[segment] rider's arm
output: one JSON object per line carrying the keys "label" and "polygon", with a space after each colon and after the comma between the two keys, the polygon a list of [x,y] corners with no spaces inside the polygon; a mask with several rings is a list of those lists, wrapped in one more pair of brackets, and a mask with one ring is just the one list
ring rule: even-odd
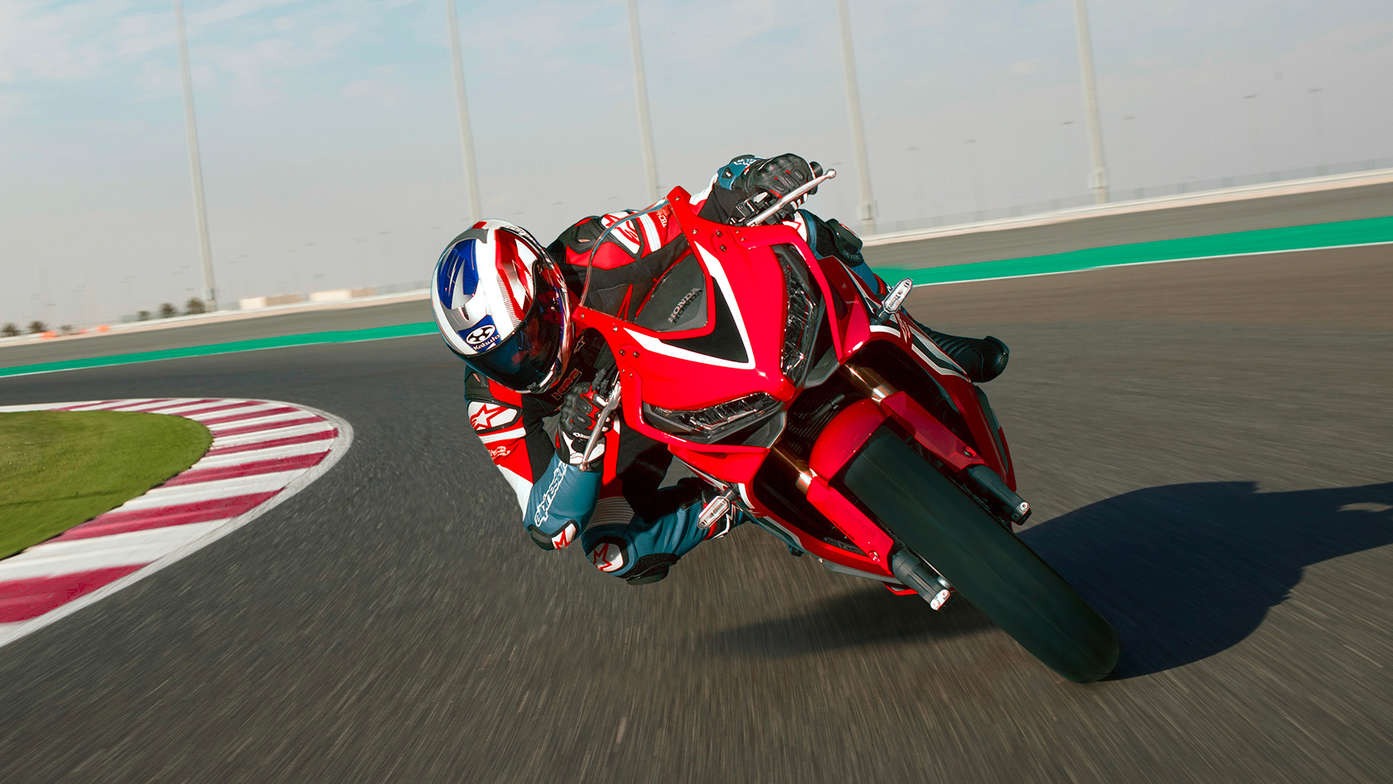
{"label": "rider's arm", "polygon": [[466,376],[466,395],[471,426],[482,441],[492,460],[517,497],[526,530],[537,544],[546,550],[569,546],[592,513],[598,493],[600,475],[569,465],[561,459],[543,425],[543,418],[550,413],[549,407],[531,396],[524,396],[470,371]]}

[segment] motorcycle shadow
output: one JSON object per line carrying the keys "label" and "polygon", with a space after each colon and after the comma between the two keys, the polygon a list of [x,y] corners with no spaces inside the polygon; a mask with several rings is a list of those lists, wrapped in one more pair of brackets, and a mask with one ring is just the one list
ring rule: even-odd
{"label": "motorcycle shadow", "polygon": [[823,599],[807,611],[718,631],[713,640],[717,647],[746,656],[753,653],[765,658],[779,659],[846,648],[914,641],[927,637],[940,639],[979,632],[994,625],[987,617],[965,602],[952,602],[936,614],[920,598],[894,596],[878,585],[868,584],[848,592]]}
{"label": "motorcycle shadow", "polygon": [[1160,672],[1203,659],[1239,643],[1259,627],[1270,608],[1281,603],[1301,580],[1303,568],[1328,559],[1393,543],[1393,483],[1344,488],[1263,493],[1252,482],[1219,482],[1163,486],[1134,491],[1074,511],[1023,533],[1022,538],[1115,625],[1122,642],[1122,658],[1112,678],[1121,679]]}

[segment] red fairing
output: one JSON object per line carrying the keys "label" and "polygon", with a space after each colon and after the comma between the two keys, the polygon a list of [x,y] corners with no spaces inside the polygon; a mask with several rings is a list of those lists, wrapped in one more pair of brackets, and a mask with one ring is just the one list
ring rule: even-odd
{"label": "red fairing", "polygon": [[[1015,487],[1009,454],[997,445],[974,386],[944,357],[919,355],[910,337],[910,322],[900,315],[879,326],[871,323],[881,294],[870,290],[836,258],[816,258],[799,233],[787,225],[736,227],[700,220],[682,189],[673,189],[663,221],[640,224],[621,236],[640,247],[659,229],[666,245],[683,236],[700,268],[706,318],[698,328],[662,333],[637,324],[640,302],[591,306],[589,283],[575,317],[578,330],[596,330],[612,348],[620,371],[622,423],[669,445],[674,455],[714,485],[737,489],[740,505],[799,548],[829,563],[893,583],[888,561],[894,542],[887,532],[839,488],[838,475],[878,429],[888,427],[907,437],[954,472],[985,462]],[[785,370],[786,341],[801,355],[825,367],[817,383],[861,390],[867,376],[853,374],[847,366],[868,368],[882,379],[858,397],[835,397],[836,411],[820,417],[798,407],[813,388],[801,386],[803,374]],[[790,300],[797,289],[785,279],[784,264],[800,263],[823,305],[822,337],[802,331]],[[722,422],[739,422],[741,408],[758,405],[761,418],[721,431]],[[950,427],[932,413],[950,408],[962,418]],[[783,500],[790,492],[800,493],[813,510]],[[792,409],[798,409],[802,430],[790,435]],[[669,270],[688,260],[673,248]],[[837,367],[827,366],[824,348],[828,339]],[[772,248],[789,245],[795,253],[781,258]],[[875,370],[889,353],[891,367]],[[760,483],[781,482],[778,493]],[[721,318],[726,320],[725,333],[715,333]],[[821,422],[810,436],[807,421]],[[654,297],[656,283],[639,299]],[[804,296],[801,314],[812,313]],[[593,271],[604,269],[598,255]]]}
{"label": "red fairing", "polygon": [[833,476],[838,473],[886,418],[877,405],[869,399],[854,402],[828,423],[813,448],[809,462],[812,469],[822,476]]}

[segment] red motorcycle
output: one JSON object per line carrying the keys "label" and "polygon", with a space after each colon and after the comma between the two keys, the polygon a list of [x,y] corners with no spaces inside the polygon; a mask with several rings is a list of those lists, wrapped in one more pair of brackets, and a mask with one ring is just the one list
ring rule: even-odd
{"label": "red motorcycle", "polygon": [[706,221],[695,215],[688,192],[676,187],[666,198],[683,236],[640,262],[654,265],[650,284],[607,288],[592,266],[575,317],[578,329],[600,332],[615,355],[618,374],[601,417],[622,416],[622,425],[667,444],[675,457],[721,492],[700,515],[707,527],[735,508],[783,541],[794,555],[811,554],[832,571],[878,580],[897,594],[918,593],[936,610],[958,592],[1046,664],[1074,682],[1096,681],[1112,671],[1120,651],[1115,631],[1062,578],[1013,534],[1012,526],[1023,524],[1031,508],[1019,497],[1007,442],[984,393],[927,337],[916,338],[901,306],[912,286],[906,279],[881,300],[835,258],[817,258],[794,228],[759,223],[837,173],[829,170],[740,227]]}

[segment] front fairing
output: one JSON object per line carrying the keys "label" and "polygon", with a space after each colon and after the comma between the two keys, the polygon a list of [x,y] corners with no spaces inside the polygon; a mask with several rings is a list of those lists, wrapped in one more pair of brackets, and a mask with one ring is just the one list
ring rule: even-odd
{"label": "front fairing", "polygon": [[[802,392],[801,380],[788,377],[781,366],[781,353],[789,327],[787,284],[775,246],[792,248],[824,305],[819,315],[826,325],[823,366],[841,366],[874,343],[892,343],[935,381],[923,380],[946,395],[967,418],[967,441],[1013,486],[1015,480],[1005,450],[996,447],[973,383],[925,357],[908,338],[908,323],[902,316],[874,325],[870,315],[880,303],[837,258],[817,258],[797,231],[786,225],[739,227],[707,221],[696,215],[683,188],[669,193],[670,217],[681,230],[681,237],[662,249],[668,255],[644,270],[629,288],[616,288],[607,272],[590,267],[575,318],[579,328],[599,331],[613,350],[619,371],[624,422],[633,429],[670,445],[675,455],[699,471],[724,482],[748,483],[758,470],[769,444],[747,445],[734,438],[707,444],[671,432],[653,420],[652,407],[683,411],[705,409],[755,393],[770,395],[784,410]],[[665,281],[681,272],[685,276],[672,293]],[[700,319],[692,318],[698,297],[702,307]],[[780,428],[782,411],[771,424]],[[697,299],[687,295],[699,288]]]}
{"label": "front fairing", "polygon": [[[683,234],[663,251],[680,242],[680,248],[630,286],[615,286],[608,272],[589,268],[576,319],[578,327],[599,330],[614,350],[621,377],[625,420],[634,428],[667,443],[683,442],[646,421],[641,404],[672,410],[700,409],[759,392],[786,403],[796,395],[799,387],[780,368],[787,322],[784,274],[770,247],[781,244],[793,246],[801,258],[813,258],[810,250],[797,232],[787,226],[735,227],[700,219],[692,210],[686,192],[679,188],[668,195],[673,217]],[[704,317],[697,325],[690,316],[695,306],[688,295],[698,287]],[[811,274],[824,301],[829,296],[826,283],[816,269]],[[668,293],[667,276],[684,276],[685,283]],[[687,266],[701,271],[697,277]]]}

